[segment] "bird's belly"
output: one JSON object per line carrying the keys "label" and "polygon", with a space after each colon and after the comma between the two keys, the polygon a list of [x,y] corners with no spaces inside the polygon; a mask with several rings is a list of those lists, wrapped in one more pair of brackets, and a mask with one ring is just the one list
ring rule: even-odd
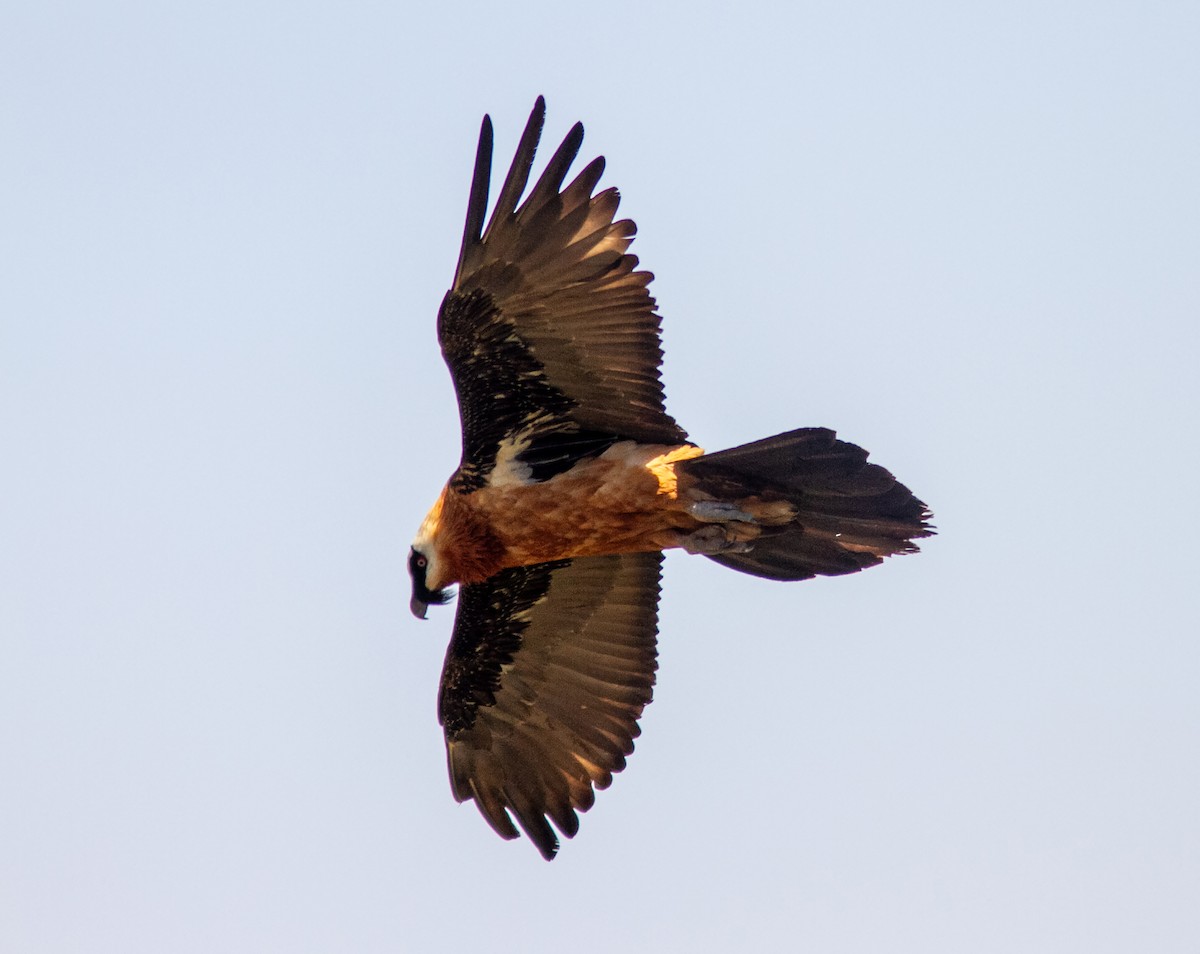
{"label": "bird's belly", "polygon": [[504,547],[504,566],[524,565],[574,557],[659,550],[674,545],[680,531],[694,528],[698,523],[678,497],[674,466],[677,462],[698,456],[704,452],[693,445],[653,446],[621,441],[593,460],[586,461],[544,482],[482,488],[471,495],[474,508]]}

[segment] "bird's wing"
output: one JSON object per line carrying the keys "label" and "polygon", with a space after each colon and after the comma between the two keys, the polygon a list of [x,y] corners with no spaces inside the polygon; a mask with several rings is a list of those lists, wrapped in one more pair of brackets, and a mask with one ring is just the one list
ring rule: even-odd
{"label": "bird's wing", "polygon": [[614,187],[592,195],[605,165],[602,157],[592,160],[565,189],[562,183],[583,139],[583,125],[575,124],[521,205],[544,120],[545,103],[538,98],[491,216],[484,229],[491,167],[492,125],[485,115],[480,135],[462,245],[453,285],[439,311],[438,336],[457,391],[463,434],[463,456],[458,478],[459,489],[469,491],[485,484],[506,441],[513,446],[520,462],[534,467],[533,479],[543,479],[621,438],[668,445],[682,443],[687,435],[666,412],[659,372],[662,359],[659,317],[647,287],[652,278],[627,251],[637,229],[630,219],[614,221],[620,197]]}
{"label": "bird's wing", "polygon": [[577,811],[586,811],[594,803],[594,788],[606,789],[633,749],[641,711],[651,701],[656,665],[656,637],[661,553],[638,553],[586,558],[507,569],[483,583],[462,586],[453,637],[447,653],[440,686],[439,717],[445,732],[452,792],[459,802],[472,798],[487,821],[505,839],[519,836],[513,818],[548,860],[554,856],[559,844],[547,818],[568,838],[579,830]]}

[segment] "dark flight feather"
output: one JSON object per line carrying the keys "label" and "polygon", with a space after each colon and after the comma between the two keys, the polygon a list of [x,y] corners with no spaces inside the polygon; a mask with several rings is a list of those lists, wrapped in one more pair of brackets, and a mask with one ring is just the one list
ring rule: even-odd
{"label": "dark flight feather", "polygon": [[478,247],[486,209],[490,183],[490,172],[493,144],[493,131],[490,116],[484,115],[476,155],[464,229],[464,236],[456,269],[456,274],[460,274],[468,265],[467,258],[471,251]]}
{"label": "dark flight feather", "polygon": [[[519,200],[526,187],[544,124],[545,108],[545,99],[539,95],[521,136],[516,152],[495,207],[483,243],[489,239],[496,223],[505,221],[514,214]],[[481,221],[486,211],[486,194],[478,213]],[[490,152],[483,173],[490,176]],[[456,288],[458,278],[468,272],[461,267],[456,273]],[[481,171],[477,159],[476,174]],[[490,117],[485,116],[485,122],[490,125]],[[464,236],[464,248],[469,244]],[[475,237],[480,237],[477,231]]]}

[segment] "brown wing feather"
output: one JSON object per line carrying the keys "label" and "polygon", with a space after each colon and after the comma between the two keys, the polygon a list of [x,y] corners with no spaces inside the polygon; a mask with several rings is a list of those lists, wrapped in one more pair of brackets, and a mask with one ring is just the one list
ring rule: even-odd
{"label": "brown wing feather", "polygon": [[547,819],[569,838],[578,831],[578,811],[586,811],[594,802],[594,788],[605,788],[624,766],[638,732],[637,720],[652,697],[656,659],[657,605],[662,554],[646,553],[589,558],[506,570],[484,583],[462,587],[454,634],[443,671],[439,713],[446,735],[451,786],[457,801],[474,799],[481,813],[503,838],[517,837],[516,821],[548,860],[556,853],[559,843]]}
{"label": "brown wing feather", "polygon": [[[545,104],[539,96],[496,204],[484,230],[492,147],[491,122],[484,117],[462,245],[453,285],[439,313],[439,339],[457,390],[464,431],[464,465],[477,477],[490,471],[499,442],[517,433],[554,433],[575,429],[653,443],[682,443],[687,435],[666,412],[659,372],[662,359],[659,318],[647,287],[653,275],[637,269],[638,259],[627,252],[637,229],[630,219],[614,221],[620,198],[615,188],[593,194],[604,167],[603,157],[591,161],[565,189],[562,184],[581,144],[584,131],[579,123],[570,131],[523,202],[516,205],[526,187],[543,124]],[[513,371],[500,377],[483,366],[499,359]]]}

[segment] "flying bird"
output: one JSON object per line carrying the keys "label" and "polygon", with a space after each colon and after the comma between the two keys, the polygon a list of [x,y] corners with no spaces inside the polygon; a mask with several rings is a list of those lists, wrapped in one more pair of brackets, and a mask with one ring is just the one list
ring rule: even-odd
{"label": "flying bird", "polygon": [[547,860],[578,827],[579,817],[625,765],[655,683],[657,618],[662,551],[676,547],[752,575],[781,581],[852,573],[917,549],[914,540],[931,534],[928,508],[863,450],[823,428],[799,429],[717,453],[705,453],[664,409],[660,318],[648,289],[652,277],[628,251],[637,229],[630,219],[615,219],[620,196],[614,187],[596,191],[605,160],[597,157],[563,186],[583,140],[582,124],[573,127],[526,195],[546,104],[538,97],[490,217],[487,212],[493,140],[491,119],[483,117],[457,268],[438,315],[437,335],[456,390],[462,430],[462,459],[421,525],[408,556],[413,614],[424,619],[429,604],[446,604],[458,583],[457,615],[441,678],[437,713],[446,738],[452,795],[460,802],[472,799],[495,832],[509,840],[523,830]]}

